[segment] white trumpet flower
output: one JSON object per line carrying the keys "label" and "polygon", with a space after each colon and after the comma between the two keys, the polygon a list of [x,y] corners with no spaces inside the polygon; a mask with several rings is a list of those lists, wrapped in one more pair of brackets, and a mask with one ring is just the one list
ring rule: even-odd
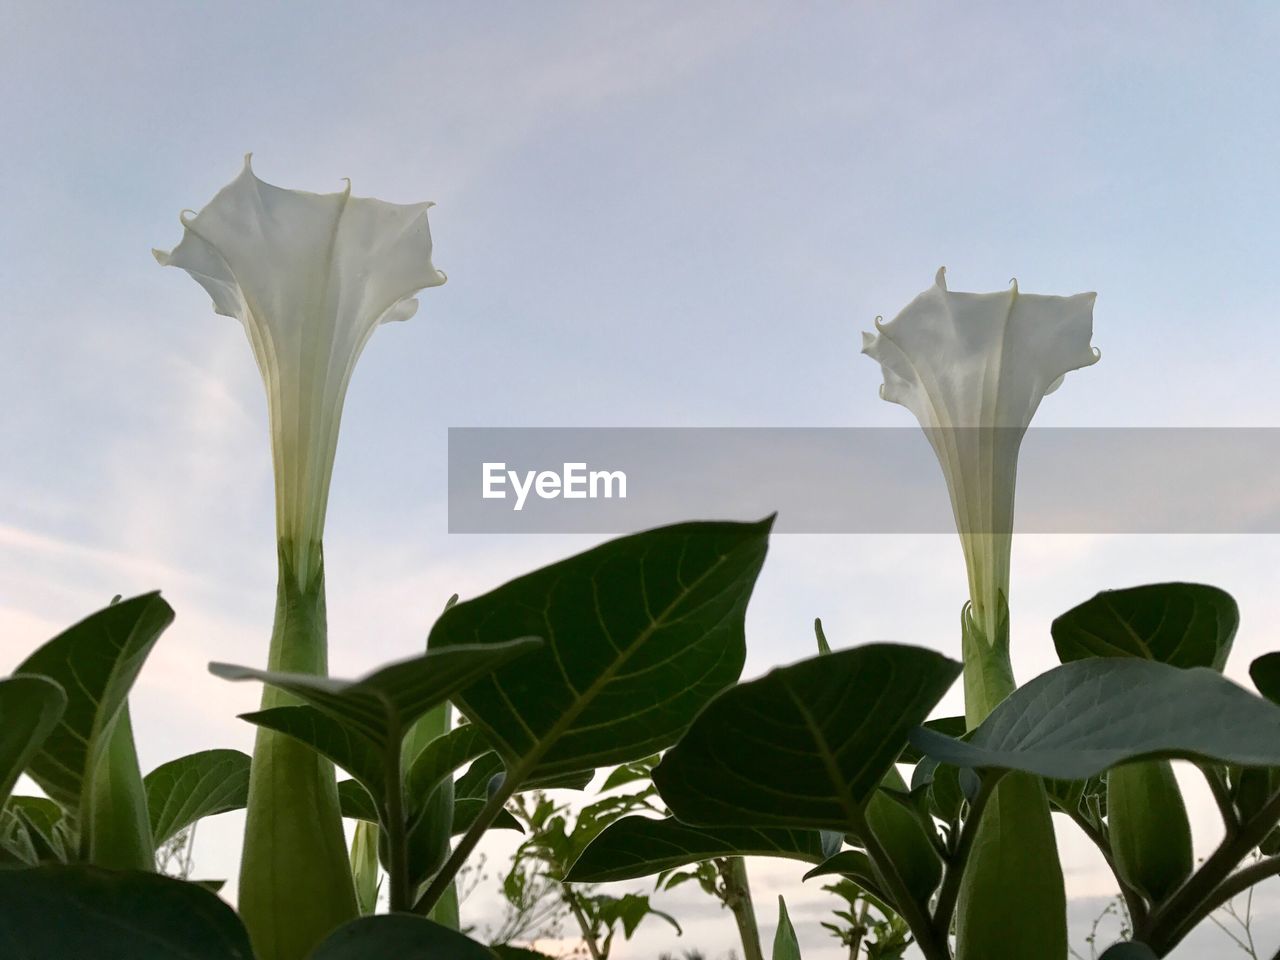
{"label": "white trumpet flower", "polygon": [[943,268],[938,271],[934,285],[919,295],[889,323],[876,320],[876,333],[864,333],[863,352],[880,363],[884,375],[881,398],[903,405],[916,415],[943,469],[967,564],[972,617],[989,645],[1000,643],[1007,600],[1017,461],[1021,441],[1043,397],[1057,388],[1067,372],[1095,363],[1101,355],[1091,345],[1094,292],[1065,297],[1021,294],[1015,281],[1007,291],[981,294],[948,291]]}
{"label": "white trumpet flower", "polygon": [[266,386],[275,474],[277,530],[300,584],[305,584],[316,569],[343,404],[355,363],[375,329],[384,322],[407,319],[417,311],[416,292],[445,282],[446,276],[434,267],[427,213],[432,202],[402,205],[351,195],[350,189],[328,195],[278,188],[257,178],[246,155],[243,171],[197,214],[184,210],[182,242],[170,252],[153,251],[159,263],[184,269],[211,295],[215,312],[242,322]]}
{"label": "white trumpet flower", "polygon": [[[246,156],[244,170],[198,213],[183,212],[183,240],[171,253],[154,252],[159,263],[184,269],[211,295],[215,312],[242,321],[266,387],[274,468],[279,570],[275,624],[268,656],[268,669],[324,675],[328,669],[322,541],[329,487],[344,399],[356,361],[377,325],[409,318],[417,309],[416,292],[446,281],[433,265],[427,203],[400,205],[351,196],[350,189],[325,195],[282,189],[257,179]],[[332,930],[358,914],[332,766],[301,743],[263,726],[258,730],[251,768],[238,898],[240,911],[260,960],[302,960]],[[280,690],[264,690],[264,710],[292,703]]]}

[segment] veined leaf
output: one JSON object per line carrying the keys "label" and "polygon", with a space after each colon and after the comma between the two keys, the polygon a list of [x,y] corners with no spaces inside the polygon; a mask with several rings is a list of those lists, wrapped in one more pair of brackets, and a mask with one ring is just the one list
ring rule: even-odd
{"label": "veined leaf", "polygon": [[764,558],[771,519],[760,523],[686,523],[614,540],[512,581],[479,598],[454,605],[433,626],[428,648],[443,651],[461,645],[496,643],[509,636],[527,634],[546,637],[546,647],[516,663],[500,667],[463,690],[456,701],[468,718],[482,729],[518,780],[564,774],[640,759],[672,744],[708,699],[738,678],[745,657],[743,619],[751,590]]}
{"label": "veined leaf", "polygon": [[18,667],[15,674],[36,674],[49,678],[62,687],[67,696],[67,706],[61,718],[28,764],[27,771],[46,793],[83,822],[89,800],[89,780],[105,753],[116,719],[141,668],[156,641],[174,618],[173,610],[156,592],[107,606],[46,643]]}
{"label": "veined leaf", "polygon": [[565,882],[600,883],[633,879],[716,858],[736,856],[772,856],[819,863],[824,859],[819,831],[761,827],[735,827],[701,828],[688,826],[672,818],[656,819],[632,814],[613,822],[591,841],[565,875]]}
{"label": "veined leaf", "polygon": [[541,639],[529,637],[481,646],[470,645],[435,651],[382,668],[360,680],[351,681],[301,674],[290,674],[212,663],[209,669],[216,675],[233,680],[258,679],[302,699],[305,705],[280,707],[244,715],[242,719],[282,732],[312,747],[348,771],[367,790],[377,805],[382,824],[390,829],[387,807],[389,782],[402,790],[403,778],[401,747],[403,739],[417,719],[477,678],[541,645]]}
{"label": "veined leaf", "polygon": [[425,800],[436,787],[463,765],[490,751],[490,746],[479,729],[470,724],[464,724],[430,741],[412,761],[407,774],[407,791],[412,803]]}
{"label": "veined leaf", "polygon": [[494,960],[494,955],[488,948],[449,928],[420,917],[404,914],[388,914],[360,918],[345,925],[324,941],[307,960],[369,960],[383,957],[398,960]]}
{"label": "veined leaf", "polygon": [[505,663],[542,645],[539,638],[527,635],[514,640],[511,634],[499,642],[437,650],[386,666],[359,680],[349,681],[306,674],[282,673],[220,663],[209,664],[211,673],[228,680],[258,680],[290,693],[370,742],[382,754],[393,741],[396,747],[413,722],[433,707],[449,699],[454,693]]}
{"label": "veined leaf", "polygon": [[654,771],[654,781],[672,813],[683,822],[698,825],[785,826],[846,832],[861,820],[863,809],[902,750],[910,730],[922,722],[959,674],[962,665],[925,648],[875,643],[830,653],[774,670],[759,679],[738,685],[722,694],[701,713],[679,744],[668,752]]}
{"label": "veined leaf", "polygon": [[1083,780],[1126,761],[1154,757],[1218,761],[1246,766],[1280,766],[1280,707],[1253,695],[1209,668],[1181,669],[1154,661],[1112,658],[1075,661],[1048,671],[1014,692],[963,742],[920,727],[912,735],[913,744],[941,762],[963,767],[1018,770],[1058,779]]}
{"label": "veined leaf", "polygon": [[247,933],[231,908],[201,886],[150,873],[106,870],[86,866],[44,866],[0,871],[0,954],[8,960],[43,960],[81,958],[96,960],[254,960]]}
{"label": "veined leaf", "polygon": [[215,749],[188,755],[162,764],[144,778],[153,839],[157,848],[179,832],[201,818],[244,808],[247,802],[250,757],[239,751],[227,749]]}
{"label": "veined leaf", "polygon": [[8,797],[19,776],[58,722],[66,708],[67,697],[59,684],[45,676],[29,675],[0,679],[0,804]]}
{"label": "veined leaf", "polygon": [[1104,591],[1056,618],[1050,628],[1060,660],[1065,663],[1092,657],[1126,657],[1152,660],[1178,667],[1209,667],[1222,671],[1238,626],[1239,612],[1235,600],[1226,592],[1208,585],[1175,582],[1145,585],[1127,589]]}

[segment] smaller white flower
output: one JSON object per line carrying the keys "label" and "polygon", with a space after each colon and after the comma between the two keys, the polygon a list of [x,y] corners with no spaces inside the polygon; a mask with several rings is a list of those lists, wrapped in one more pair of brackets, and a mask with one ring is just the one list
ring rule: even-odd
{"label": "smaller white flower", "polygon": [[153,251],[159,263],[183,268],[211,295],[215,312],[242,322],[266,385],[276,486],[277,531],[300,583],[306,583],[317,564],[344,396],[358,357],[378,324],[410,318],[417,310],[416,292],[445,282],[446,276],[434,268],[427,214],[432,202],[402,205],[351,195],[350,189],[325,195],[279,188],[257,178],[246,155],[243,171],[197,214],[183,212],[184,238],[171,252]]}
{"label": "smaller white flower", "polygon": [[1090,345],[1095,293],[1060,296],[1020,294],[1015,280],[1008,291],[980,294],[948,291],[942,267],[933,286],[919,295],[889,323],[876,322],[877,333],[863,333],[863,352],[879,362],[883,371],[882,398],[905,406],[915,414],[942,466],[966,557],[973,614],[989,643],[997,642],[1002,605],[1007,599],[1017,459],[1021,441],[1043,397],[1058,387],[1067,372],[1096,363],[1101,354]]}

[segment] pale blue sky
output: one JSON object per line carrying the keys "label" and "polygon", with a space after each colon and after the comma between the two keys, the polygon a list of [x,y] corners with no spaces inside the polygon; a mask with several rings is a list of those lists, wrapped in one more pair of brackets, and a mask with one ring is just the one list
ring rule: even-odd
{"label": "pale blue sky", "polygon": [[[357,193],[406,202],[432,198],[436,259],[450,283],[424,293],[418,317],[375,335],[352,382],[333,486],[327,537],[334,670],[353,674],[414,650],[449,593],[473,594],[587,541],[552,537],[451,537],[444,534],[445,429],[465,425],[905,425],[910,414],[876,399],[877,365],[858,355],[860,330],[904,305],[946,263],[953,289],[1000,289],[1015,275],[1026,292],[1099,291],[1094,338],[1104,357],[1044,403],[1037,424],[1280,426],[1278,294],[1280,9],[1266,3],[630,3],[73,3],[0,0],[0,178],[5,202],[0,224],[0,445],[0,657],[5,665],[115,593],[161,587],[179,612],[135,696],[144,765],[214,745],[250,742],[234,712],[254,707],[255,693],[205,676],[207,659],[262,661],[273,601],[272,494],[262,390],[243,335],[181,272],[159,270],[148,251],[179,240],[178,210],[203,205],[253,150],[259,175],[281,185],[331,191],[349,176]],[[794,537],[777,540],[750,611],[750,673],[809,653],[811,617],[823,615],[836,644],[891,638],[953,651],[965,571],[950,538]],[[1245,612],[1236,669],[1273,643],[1275,538],[1040,538],[1016,546],[1013,596],[1015,655],[1023,676],[1048,666],[1047,621],[1097,589],[1171,577],[1214,581],[1236,593]],[[234,819],[224,817],[198,855],[212,872],[233,870]],[[797,873],[774,865],[758,869],[759,910],[770,926],[773,893],[797,889]],[[1098,861],[1071,846],[1073,892],[1106,892]],[[732,938],[727,917],[707,916],[684,942],[722,950]],[[807,958],[833,957],[806,899],[797,897]],[[621,956],[640,958],[672,944],[660,933]]]}

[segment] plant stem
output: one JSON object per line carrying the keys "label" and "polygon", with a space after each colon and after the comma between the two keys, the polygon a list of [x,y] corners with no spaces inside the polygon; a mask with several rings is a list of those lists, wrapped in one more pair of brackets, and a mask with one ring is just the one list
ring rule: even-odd
{"label": "plant stem", "polygon": [[983,775],[978,793],[970,807],[967,817],[961,829],[955,850],[950,857],[934,910],[933,923],[935,930],[940,937],[946,938],[949,934],[955,907],[966,863],[973,846],[984,811],[1001,774],[996,770]]}
{"label": "plant stem", "polygon": [[1121,878],[1115,865],[1109,842],[1104,835],[1087,820],[1076,811],[1064,811],[1069,817],[1094,844],[1103,857],[1116,881],[1131,921],[1136,927],[1145,921],[1148,911],[1145,900]]}
{"label": "plant stem", "polygon": [[734,915],[743,949],[744,960],[764,960],[745,862],[740,856],[715,861],[717,869],[723,881],[725,893],[724,902]]}
{"label": "plant stem", "polygon": [[587,919],[576,896],[567,885],[561,884],[560,887],[563,898],[570,908],[580,928],[584,941],[593,960],[605,960],[596,942],[595,933],[589,924]]}
{"label": "plant stem", "polygon": [[[1193,875],[1167,900],[1151,913],[1145,925],[1137,930],[1135,938],[1146,943],[1161,957],[1170,951],[1209,913],[1226,900],[1218,898],[1218,891],[1231,888],[1240,881],[1230,875],[1235,867],[1261,842],[1280,820],[1280,793],[1276,793],[1233,834],[1228,836]],[[1249,876],[1252,871],[1276,861],[1268,860],[1241,871],[1239,876]]]}
{"label": "plant stem", "polygon": [[391,745],[386,759],[385,812],[386,822],[382,825],[387,832],[389,869],[389,909],[392,914],[409,910],[412,893],[410,889],[408,838],[408,825],[406,820],[401,745],[402,738],[398,729],[391,729],[387,742]]}
{"label": "plant stem", "polygon": [[488,828],[504,807],[523,778],[514,776],[509,772],[503,779],[502,785],[490,796],[443,866],[432,880],[427,889],[412,907],[414,913],[427,914],[440,898]]}
{"label": "plant stem", "polygon": [[915,900],[895,864],[866,821],[865,814],[860,811],[851,824],[853,833],[862,840],[868,854],[893,900],[892,904],[916,937],[917,944],[927,960],[951,960],[950,946],[945,935],[940,938],[926,909]]}
{"label": "plant stem", "polygon": [[1239,826],[1229,789],[1220,775],[1220,771],[1206,764],[1198,766],[1210,789],[1218,808],[1223,821],[1226,836],[1230,837],[1235,833]]}
{"label": "plant stem", "polygon": [[[258,727],[251,771],[239,891],[239,908],[259,960],[303,960],[332,929],[359,915],[340,815],[333,766],[308,747],[284,734]],[[322,675],[327,672],[327,641],[322,552],[319,543],[313,544],[312,574],[304,584],[296,577],[292,561],[293,545],[282,541],[279,546],[279,582],[268,669]],[[263,691],[262,708],[292,705],[298,700],[268,684]]]}

